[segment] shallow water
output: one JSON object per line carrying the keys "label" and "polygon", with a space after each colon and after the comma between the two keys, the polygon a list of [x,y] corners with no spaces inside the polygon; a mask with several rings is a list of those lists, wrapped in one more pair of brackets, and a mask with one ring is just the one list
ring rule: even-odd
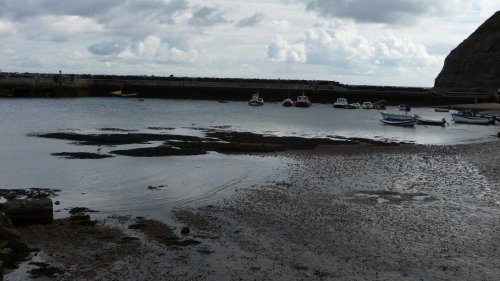
{"label": "shallow water", "polygon": [[[0,99],[0,188],[24,188],[37,187],[61,189],[58,210],[78,206],[83,206],[98,210],[101,214],[118,213],[131,213],[161,218],[169,208],[209,202],[223,198],[236,189],[287,178],[282,162],[292,160],[274,156],[224,155],[213,152],[207,155],[148,158],[121,157],[93,160],[71,160],[54,157],[50,153],[68,151],[86,151],[95,152],[96,146],[76,146],[66,141],[33,137],[28,134],[66,130],[76,130],[81,133],[96,132],[103,128],[115,128],[133,130],[141,132],[201,135],[200,131],[192,128],[218,127],[223,126],[231,130],[310,137],[327,136],[359,137],[413,142],[424,144],[451,144],[484,141],[496,138],[499,126],[455,125],[449,113],[437,113],[429,108],[416,108],[411,111],[427,118],[446,118],[451,124],[447,127],[418,126],[414,128],[403,128],[384,125],[380,122],[380,112],[375,110],[353,110],[335,109],[330,105],[315,104],[310,108],[284,108],[278,103],[267,103],[261,107],[249,107],[246,102],[219,103],[211,101],[148,99],[141,102],[136,99],[104,98],[77,98],[73,99]],[[102,147],[103,151],[115,149]],[[387,111],[396,111],[395,107]],[[67,212],[60,212],[61,217]]]}

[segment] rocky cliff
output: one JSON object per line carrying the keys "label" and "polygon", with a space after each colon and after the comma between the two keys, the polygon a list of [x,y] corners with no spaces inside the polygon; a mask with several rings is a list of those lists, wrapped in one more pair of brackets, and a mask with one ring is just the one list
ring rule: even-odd
{"label": "rocky cliff", "polygon": [[444,66],[442,70],[435,80],[435,88],[465,88],[488,89],[496,89],[500,88],[500,11],[498,11],[465,40],[460,44],[447,56]]}

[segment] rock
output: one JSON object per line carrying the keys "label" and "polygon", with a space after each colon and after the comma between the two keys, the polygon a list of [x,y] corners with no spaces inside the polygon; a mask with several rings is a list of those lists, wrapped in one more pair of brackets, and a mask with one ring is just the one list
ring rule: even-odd
{"label": "rock", "polygon": [[190,233],[190,228],[188,226],[184,226],[183,228],[182,226],[181,233],[181,234],[186,235]]}
{"label": "rock", "polygon": [[2,226],[0,226],[0,239],[5,240],[11,240],[19,238],[21,235],[18,231],[13,228]]}
{"label": "rock", "polygon": [[85,221],[90,221],[90,216],[88,214],[78,213],[79,214],[74,214],[69,217],[69,220],[72,221],[80,221],[78,222]]}
{"label": "rock", "polygon": [[28,224],[39,223],[51,223],[53,220],[53,207],[52,200],[48,198],[39,198],[37,199],[15,199],[7,201],[3,205],[3,210],[6,216],[9,217],[14,225]]}
{"label": "rock", "polygon": [[487,89],[496,91],[500,86],[500,11],[498,11],[483,24],[465,40],[454,49],[447,57],[442,70],[435,80],[435,88],[476,88]]}

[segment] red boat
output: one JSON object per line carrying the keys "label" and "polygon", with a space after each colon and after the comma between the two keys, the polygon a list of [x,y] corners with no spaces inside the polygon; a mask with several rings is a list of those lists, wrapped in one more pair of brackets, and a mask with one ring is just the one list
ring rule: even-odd
{"label": "red boat", "polygon": [[295,103],[294,101],[294,106],[297,107],[309,107],[311,106],[311,102],[309,100],[307,96],[303,95],[299,96],[297,96],[297,99]]}

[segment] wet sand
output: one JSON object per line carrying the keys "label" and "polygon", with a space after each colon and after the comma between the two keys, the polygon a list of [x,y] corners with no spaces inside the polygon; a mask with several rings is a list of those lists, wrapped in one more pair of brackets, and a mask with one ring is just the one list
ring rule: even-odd
{"label": "wet sand", "polygon": [[[500,216],[500,141],[490,143],[449,146],[400,145],[396,146],[356,145],[322,145],[311,151],[289,151],[272,154],[281,156],[291,176],[286,182],[270,182],[266,185],[243,189],[237,187],[235,196],[217,205],[176,209],[173,214],[180,225],[175,229],[154,221],[146,221],[146,226],[128,228],[138,223],[135,218],[110,218],[99,221],[95,226],[83,225],[76,226],[65,220],[52,225],[21,228],[22,236],[27,246],[40,248],[42,260],[64,272],[54,275],[55,280],[325,280],[497,280],[500,275],[500,226],[497,221]],[[195,241],[200,243],[163,243],[172,239],[179,241]],[[183,235],[179,226],[189,226],[189,233]],[[48,231],[55,227],[58,231]]]}

